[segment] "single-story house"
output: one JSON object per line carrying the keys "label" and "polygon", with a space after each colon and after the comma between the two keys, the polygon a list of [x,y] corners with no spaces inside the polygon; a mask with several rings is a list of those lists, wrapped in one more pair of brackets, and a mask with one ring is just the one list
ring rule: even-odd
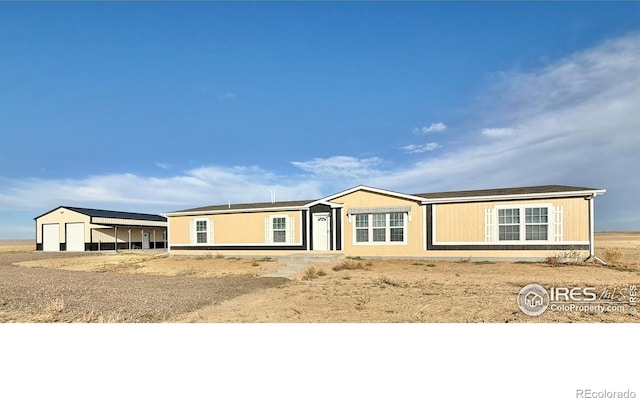
{"label": "single-story house", "polygon": [[35,218],[36,224],[36,250],[45,251],[88,251],[136,249],[155,249],[166,248],[167,234],[167,221],[165,217],[159,215],[135,213],[64,206],[60,206]]}
{"label": "single-story house", "polygon": [[229,204],[195,208],[165,213],[168,223],[170,253],[176,255],[284,255],[305,251],[365,257],[461,258],[522,258],[539,259],[570,252],[586,258],[594,255],[594,198],[606,190],[571,186],[546,185],[526,187],[413,194],[407,194],[365,186],[358,186],[320,199],[261,203]]}

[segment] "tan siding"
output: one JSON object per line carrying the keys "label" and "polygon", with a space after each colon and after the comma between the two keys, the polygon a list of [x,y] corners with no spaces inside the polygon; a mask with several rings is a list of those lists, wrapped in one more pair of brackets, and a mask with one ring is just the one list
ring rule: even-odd
{"label": "tan siding", "polygon": [[[342,204],[344,205],[344,247],[343,251],[346,255],[361,256],[417,256],[424,255],[423,246],[423,230],[422,226],[423,214],[422,206],[420,204],[410,200],[366,191],[357,191],[341,197],[333,199],[331,202]],[[393,207],[397,206],[411,206],[410,220],[407,221],[407,245],[353,245],[353,224],[349,223],[348,219],[346,215],[351,208]]]}
{"label": "tan siding", "polygon": [[42,224],[59,224],[60,230],[60,242],[66,242],[66,230],[65,223],[74,223],[81,222],[85,223],[85,240],[88,240],[91,225],[89,223],[91,217],[63,208],[61,208],[42,216],[37,219],[36,232],[36,243],[42,243]]}
{"label": "tan siding", "polygon": [[190,244],[190,235],[189,226],[191,220],[207,218],[213,221],[214,237],[214,242],[216,245],[249,244],[265,244],[265,220],[273,216],[288,216],[294,219],[293,244],[301,244],[301,218],[300,211],[281,211],[276,212],[239,213],[189,216],[173,216],[169,217],[171,237],[170,237],[172,245]]}
{"label": "tan siding", "polygon": [[[112,243],[115,241],[114,236],[115,232],[114,228],[107,228],[101,229],[92,229],[92,242],[96,243],[100,242],[107,243]],[[150,242],[153,242],[153,231],[156,230],[156,242],[163,242],[163,229],[153,228],[145,228],[144,232],[150,234]],[[118,227],[118,242],[128,242],[129,236],[127,227]],[[131,228],[131,242],[138,242],[142,241],[142,233],[141,228]]]}
{"label": "tan siding", "polygon": [[485,209],[494,207],[486,203],[461,203],[457,204],[434,205],[433,210],[436,225],[435,232],[435,236],[438,242],[484,242],[484,219]]}
{"label": "tan siding", "polygon": [[551,204],[555,207],[563,206],[564,232],[564,241],[587,241],[589,237],[589,218],[588,201],[582,198],[566,198],[564,199],[549,199],[512,201],[442,204],[434,205],[435,223],[435,233],[437,242],[484,242],[484,232],[485,222],[484,217],[485,209],[491,209],[495,206],[508,205],[520,205]]}

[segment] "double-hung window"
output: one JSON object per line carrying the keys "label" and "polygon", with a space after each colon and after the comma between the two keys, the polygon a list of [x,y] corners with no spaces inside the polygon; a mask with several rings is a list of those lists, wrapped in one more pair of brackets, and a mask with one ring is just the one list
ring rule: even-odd
{"label": "double-hung window", "polygon": [[548,240],[548,209],[544,206],[539,208],[525,208],[525,216],[526,240]]}
{"label": "double-hung window", "polygon": [[270,215],[264,219],[265,227],[264,244],[289,244],[294,243],[294,227],[295,221],[292,216],[282,214]]}
{"label": "double-hung window", "polygon": [[196,223],[196,243],[201,244],[206,244],[207,242],[208,235],[207,220],[197,220]]}
{"label": "double-hung window", "polygon": [[282,243],[286,242],[286,217],[272,217],[272,225],[273,243]]}
{"label": "double-hung window", "polygon": [[356,214],[355,226],[356,234],[356,242],[369,242],[369,214]]}
{"label": "double-hung window", "polygon": [[199,218],[190,221],[190,243],[193,244],[202,245],[213,244],[213,220],[206,218]]}
{"label": "double-hung window", "polygon": [[401,212],[390,212],[388,213],[362,213],[354,214],[355,220],[353,227],[354,233],[354,244],[406,244],[406,233],[407,213]]}
{"label": "double-hung window", "polygon": [[498,216],[499,236],[499,240],[503,241],[508,240],[520,240],[520,210],[516,208],[512,209],[499,209]]}
{"label": "double-hung window", "polygon": [[[562,208],[549,205],[537,206],[506,206],[497,208],[497,218],[493,220],[497,222],[497,241],[508,243],[510,241],[518,242],[527,241],[558,241],[562,240]],[[491,215],[489,215],[487,222],[491,224]],[[488,225],[490,231],[493,225]],[[492,232],[488,239],[491,241]]]}

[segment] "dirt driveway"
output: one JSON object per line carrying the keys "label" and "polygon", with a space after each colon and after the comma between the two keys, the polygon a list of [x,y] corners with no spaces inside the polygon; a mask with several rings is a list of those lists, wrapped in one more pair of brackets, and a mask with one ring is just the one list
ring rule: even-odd
{"label": "dirt driveway", "polygon": [[0,253],[0,322],[162,322],[169,321],[205,306],[210,306],[235,297],[259,290],[280,286],[287,281],[282,278],[256,278],[250,275],[224,276],[213,278],[200,278],[184,276],[137,275],[107,271],[103,272],[80,272],[49,268],[31,268],[12,265],[19,262],[60,258],[69,258],[69,254],[23,252]]}

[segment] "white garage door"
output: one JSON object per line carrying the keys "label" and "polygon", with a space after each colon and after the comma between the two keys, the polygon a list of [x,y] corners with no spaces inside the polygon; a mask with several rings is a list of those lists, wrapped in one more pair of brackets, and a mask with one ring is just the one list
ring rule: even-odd
{"label": "white garage door", "polygon": [[59,236],[59,224],[43,224],[43,251],[59,251],[60,246],[59,245],[60,241]]}
{"label": "white garage door", "polygon": [[66,223],[66,251],[84,251],[84,241],[85,243],[84,234],[84,223]]}

